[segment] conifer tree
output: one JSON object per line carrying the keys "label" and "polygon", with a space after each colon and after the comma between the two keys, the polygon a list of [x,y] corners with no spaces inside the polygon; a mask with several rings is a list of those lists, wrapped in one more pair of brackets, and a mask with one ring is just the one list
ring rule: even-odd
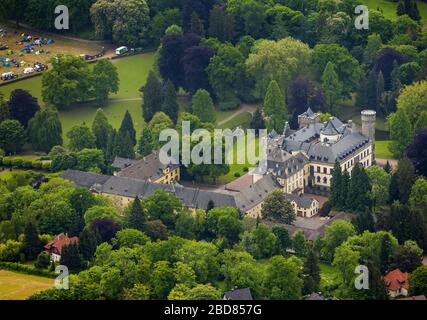
{"label": "conifer tree", "polygon": [[88,228],[87,228],[82,231],[82,232],[79,237],[78,249],[84,260],[88,261],[92,260],[93,257],[95,253],[97,245],[97,238],[95,234]]}
{"label": "conifer tree", "polygon": [[133,159],[135,156],[135,154],[132,140],[128,132],[124,133],[118,132],[115,137],[114,146],[114,150],[113,152],[115,156],[120,156],[118,157]]}
{"label": "conifer tree", "polygon": [[31,260],[35,259],[40,252],[42,248],[41,242],[39,238],[39,234],[37,228],[33,222],[28,222],[25,227],[24,234],[23,248],[23,252],[25,255],[26,259]]}
{"label": "conifer tree", "polygon": [[5,100],[4,96],[2,92],[0,92],[0,123],[5,120],[8,119],[9,119],[10,116],[8,106]]}
{"label": "conifer tree", "polygon": [[193,11],[192,15],[191,13],[190,28],[190,32],[203,37],[205,35],[205,31],[204,27],[203,22],[200,18],[196,11]]}
{"label": "conifer tree", "polygon": [[141,134],[141,138],[139,142],[138,150],[139,154],[143,156],[147,156],[152,153],[153,149],[153,137],[150,128],[147,127],[149,126],[145,126]]}
{"label": "conifer tree", "polygon": [[343,205],[342,200],[343,197],[342,192],[342,172],[341,167],[338,161],[336,161],[334,167],[331,181],[330,194],[330,202],[332,207],[338,209],[342,209]]}
{"label": "conifer tree", "polygon": [[96,138],[96,145],[98,149],[104,150],[107,148],[108,140],[112,130],[112,126],[110,125],[106,116],[104,112],[100,107],[96,112],[93,123],[92,124],[92,131]]}
{"label": "conifer tree", "polygon": [[209,92],[203,89],[199,89],[193,97],[192,100],[192,113],[198,117],[202,122],[208,122],[215,123],[216,119],[215,108]]}
{"label": "conifer tree", "polygon": [[384,78],[382,73],[381,70],[378,74],[376,86],[376,110],[384,115],[387,115],[387,111],[385,109],[385,95]]}
{"label": "conifer tree", "polygon": [[[256,130],[266,129],[265,123],[263,117],[259,108],[257,108],[256,112],[255,112],[250,125],[250,128]],[[258,130],[255,134],[259,134]]]}
{"label": "conifer tree", "polygon": [[156,112],[160,111],[163,101],[162,86],[161,82],[157,76],[153,71],[150,71],[147,80],[146,84],[143,89],[143,116],[144,120],[148,123],[152,118]]}
{"label": "conifer tree", "polygon": [[169,79],[166,84],[165,92],[162,105],[161,111],[168,115],[171,120],[176,124],[178,116],[179,106],[177,102],[177,99],[175,87]]}
{"label": "conifer tree", "polygon": [[84,264],[83,259],[80,253],[79,254],[78,244],[76,243],[71,243],[67,245],[62,246],[60,264],[66,266],[70,272],[77,273],[84,269]]}
{"label": "conifer tree", "polygon": [[127,228],[132,228],[137,230],[144,231],[146,219],[146,215],[143,207],[141,202],[137,196],[133,202],[127,214],[125,224]]}
{"label": "conifer tree", "polygon": [[284,128],[285,124],[288,119],[288,113],[284,97],[277,82],[274,80],[272,80],[269,85],[265,96],[264,101],[263,107],[264,113],[268,118],[268,128],[270,131],[274,129],[277,132],[282,132]]}
{"label": "conifer tree", "polygon": [[379,258],[380,260],[380,271],[383,275],[384,274],[388,271],[391,261],[392,253],[393,255],[393,250],[390,237],[389,234],[385,234],[381,241],[380,254]]}
{"label": "conifer tree", "polygon": [[128,110],[127,110],[122,121],[121,126],[118,133],[124,137],[128,135],[131,141],[133,147],[135,146],[137,142],[136,137],[136,133],[133,122],[132,118]]}
{"label": "conifer tree", "polygon": [[333,114],[338,114],[337,105],[338,101],[341,97],[342,93],[342,84],[339,79],[338,75],[335,70],[335,66],[332,62],[328,62],[326,66],[321,79],[322,83],[322,87],[324,91],[327,104]]}
{"label": "conifer tree", "polygon": [[306,294],[310,294],[319,291],[320,281],[320,270],[317,257],[313,250],[309,250],[307,254],[307,258],[304,264],[303,272],[304,276],[304,280],[303,293]]}

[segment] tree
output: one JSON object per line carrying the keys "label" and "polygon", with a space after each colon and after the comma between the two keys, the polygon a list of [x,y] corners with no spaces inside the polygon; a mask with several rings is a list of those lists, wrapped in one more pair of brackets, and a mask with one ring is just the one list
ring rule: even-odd
{"label": "tree", "polygon": [[105,59],[101,59],[95,63],[93,70],[94,95],[96,99],[103,102],[107,100],[110,92],[117,93],[119,89],[119,78],[117,69],[109,60]]}
{"label": "tree", "polygon": [[149,215],[150,220],[154,220],[158,219],[165,223],[168,227],[173,228],[175,221],[177,212],[181,211],[183,206],[181,200],[173,195],[162,190],[157,190],[146,199],[145,206]]}
{"label": "tree", "polygon": [[306,262],[305,260],[304,265],[303,271],[304,277],[303,294],[310,294],[319,291],[320,281],[320,270],[317,257],[313,250],[308,251]]}
{"label": "tree", "polygon": [[399,78],[402,84],[404,85],[408,85],[412,83],[417,77],[421,70],[421,66],[416,62],[407,62],[409,63],[402,64],[399,68]]}
{"label": "tree", "polygon": [[143,116],[147,124],[152,118],[156,112],[161,111],[161,107],[163,102],[162,87],[161,82],[153,71],[150,71],[147,80],[146,84],[143,89]]}
{"label": "tree", "polygon": [[162,104],[161,111],[168,115],[169,115],[170,119],[175,123],[177,122],[179,107],[177,100],[176,91],[174,84],[169,80],[168,80],[166,84],[166,85],[163,102]]}
{"label": "tree", "polygon": [[426,295],[427,293],[427,268],[426,266],[422,266],[418,268],[409,276],[410,291],[412,295]]}
{"label": "tree", "polygon": [[230,44],[226,44],[220,46],[216,55],[211,60],[207,70],[210,83],[216,95],[221,102],[234,100],[238,101],[237,96],[242,96],[245,94],[248,80],[248,76],[246,72],[245,63],[245,58],[241,52],[237,48]]}
{"label": "tree", "polygon": [[41,252],[37,257],[37,259],[34,265],[37,269],[47,269],[49,266],[51,262],[50,261],[50,257],[48,253],[46,252]]}
{"label": "tree", "polygon": [[203,23],[199,17],[197,13],[198,12],[193,11],[193,12],[191,15],[190,27],[189,32],[200,36],[204,36],[205,32],[205,29]]}
{"label": "tree", "polygon": [[411,161],[416,170],[417,173],[427,178],[427,144],[427,128],[420,130],[416,133],[412,143],[410,144],[406,150],[406,155]]}
{"label": "tree", "polygon": [[364,210],[366,211],[359,212],[353,220],[354,225],[355,225],[358,232],[360,234],[366,231],[374,232],[375,230],[375,222],[374,218],[372,214],[369,210]]}
{"label": "tree", "polygon": [[[425,178],[423,177],[419,177],[415,182],[412,187],[409,200],[409,204],[412,210],[414,211],[418,209],[422,210],[423,208],[427,208],[427,182]],[[426,219],[427,218],[427,214],[425,214]]]}
{"label": "tree", "polygon": [[40,240],[38,231],[36,227],[32,222],[28,222],[25,227],[24,234],[24,239],[22,244],[22,248],[23,252],[25,255],[26,259],[30,260],[34,260],[40,252],[42,248],[42,245]]}
{"label": "tree", "polygon": [[184,76],[184,87],[192,94],[196,93],[197,89],[204,89],[210,92],[212,91],[208,78],[207,69],[212,58],[215,54],[215,49],[202,45],[191,47],[185,51],[182,60]]}
{"label": "tree", "polygon": [[232,41],[235,35],[234,26],[234,19],[233,15],[227,14],[224,7],[222,7],[219,5],[215,5],[210,12],[209,19],[209,28],[208,33],[210,37],[216,38],[222,42],[228,41]]}
{"label": "tree", "polygon": [[130,138],[132,142],[132,143],[133,148],[135,146],[137,142],[136,137],[136,133],[133,122],[132,118],[128,110],[126,110],[126,112],[122,121],[118,134],[124,136],[129,135]]}
{"label": "tree", "polygon": [[192,113],[196,115],[202,122],[208,122],[215,123],[216,119],[215,108],[212,100],[210,96],[209,92],[203,89],[199,89],[193,97],[192,100]]}
{"label": "tree", "polygon": [[379,266],[381,274],[385,274],[389,269],[392,257],[393,252],[393,248],[391,242],[390,236],[388,234],[382,238],[380,250],[380,254],[379,258],[380,260],[380,264]]}
{"label": "tree", "polygon": [[133,288],[129,289],[125,288],[123,292],[122,299],[125,300],[129,300],[133,301],[140,300],[149,300],[150,296],[150,289],[147,285],[137,283],[139,284],[135,284]]}
{"label": "tree", "polygon": [[68,140],[69,138],[69,149],[73,151],[80,151],[84,149],[92,149],[96,147],[96,138],[90,129],[84,124],[80,125],[77,125],[71,128],[67,135]]}
{"label": "tree", "polygon": [[311,63],[311,50],[307,45],[300,41],[289,37],[276,42],[271,40],[261,40],[255,43],[251,53],[246,61],[247,69],[249,73],[256,81],[256,92],[258,97],[262,97],[266,91],[271,81],[275,80],[283,93],[285,91],[290,81],[298,74],[302,73]]}
{"label": "tree", "polygon": [[422,20],[421,19],[420,12],[419,12],[416,1],[414,0],[400,0],[397,7],[397,14],[398,16],[407,15],[412,19],[416,21]]}
{"label": "tree", "polygon": [[125,226],[128,228],[132,228],[138,230],[143,231],[145,227],[146,218],[146,213],[143,207],[141,202],[137,196],[129,208],[125,218]]}
{"label": "tree", "polygon": [[66,266],[70,272],[74,272],[78,273],[80,271],[84,268],[84,265],[82,257],[79,252],[77,243],[71,243],[67,245],[62,246],[60,264]]}
{"label": "tree", "polygon": [[422,129],[427,128],[427,111],[422,111],[418,119],[415,124],[414,129],[415,132]]}
{"label": "tree", "polygon": [[48,107],[36,113],[36,115],[29,121],[28,126],[28,133],[29,141],[39,150],[47,152],[51,150],[55,146],[59,146],[63,144],[62,133],[62,125],[60,120],[58,111],[53,108]]}
{"label": "tree", "polygon": [[66,109],[74,103],[87,100],[90,96],[93,83],[93,74],[89,67],[89,65],[81,58],[69,55],[58,55],[50,60],[52,67],[49,71],[43,73],[42,84],[42,97],[45,102],[60,109]]}
{"label": "tree", "polygon": [[337,103],[341,96],[342,89],[342,85],[339,80],[338,75],[335,71],[335,66],[332,62],[328,62],[326,66],[321,79],[322,81],[322,85],[325,95],[327,103],[330,109],[334,114],[338,113],[337,107]]}
{"label": "tree", "polygon": [[350,210],[354,212],[362,212],[371,207],[371,201],[370,196],[371,186],[369,182],[369,178],[364,169],[361,165],[358,164],[354,166],[351,175],[350,183],[349,185],[347,198],[346,207]]}
{"label": "tree", "polygon": [[346,221],[334,221],[331,225],[326,227],[325,234],[323,241],[323,245],[321,251],[322,257],[329,261],[332,261],[334,254],[336,248],[338,247],[350,237],[356,235],[356,231],[354,227],[350,222]]}
{"label": "tree", "polygon": [[146,125],[142,131],[141,136],[139,143],[138,150],[139,154],[143,156],[147,156],[152,153],[153,149],[153,139],[152,134],[150,130]]}
{"label": "tree", "polygon": [[[334,165],[334,168],[332,174],[330,193],[330,203],[333,208],[342,209],[344,209],[346,205],[345,201],[347,195],[344,197],[342,185],[343,181],[342,172],[341,166],[337,160]],[[343,201],[344,198],[344,203]]]}
{"label": "tree", "polygon": [[264,120],[261,112],[259,108],[257,108],[251,121],[250,128],[258,131],[256,132],[257,136],[259,134],[259,130],[264,129],[266,128]]}
{"label": "tree", "polygon": [[408,272],[410,273],[422,265],[423,251],[414,241],[406,241],[403,245],[397,247],[393,254],[391,258],[391,268],[394,269],[398,268],[403,272]]}
{"label": "tree", "polygon": [[363,61],[365,65],[369,66],[374,60],[376,56],[381,48],[382,44],[382,40],[380,35],[375,33],[370,35],[369,34],[367,44],[364,51],[363,57]]}
{"label": "tree", "polygon": [[[409,199],[411,190],[414,183],[416,179],[414,167],[411,162],[408,158],[404,158],[399,161],[396,172],[394,173],[393,178],[395,175],[395,187],[397,191],[397,195],[390,194],[391,198],[390,200],[392,201],[396,200],[400,200],[401,203],[406,204]],[[392,185],[389,186],[392,188]]]}
{"label": "tree", "polygon": [[378,166],[373,166],[366,169],[366,173],[368,174],[370,184],[372,185],[372,198],[374,207],[378,206],[382,206],[387,204],[389,199],[389,189],[390,185],[391,175],[382,168]]}
{"label": "tree", "polygon": [[188,291],[185,295],[185,299],[188,300],[217,300],[221,299],[221,295],[219,290],[211,285],[209,284],[198,284],[193,288],[189,290]]}
{"label": "tree", "polygon": [[303,281],[299,277],[299,267],[297,263],[290,259],[286,259],[281,256],[275,256],[268,263],[264,285],[264,289],[268,298],[272,300],[297,300],[301,298],[302,294]]}
{"label": "tree", "polygon": [[116,155],[117,156],[124,158],[128,158],[133,159],[135,156],[134,147],[132,139],[130,136],[129,132],[124,132],[126,133],[117,132],[119,133],[114,134],[114,142],[112,154],[113,155],[115,155],[110,158],[111,160],[112,158],[111,163]]}
{"label": "tree", "polygon": [[[150,130],[152,137],[152,145],[153,149],[158,149],[163,145],[161,144],[166,142],[161,142],[159,138],[162,131],[166,129],[171,128],[173,127],[173,123],[171,119],[163,112],[157,112],[153,117],[149,124],[148,123],[147,129]],[[178,124],[180,123],[178,120]]]}
{"label": "tree", "polygon": [[412,128],[409,118],[406,114],[402,109],[398,109],[394,116],[389,119],[391,120],[390,127],[390,137],[392,141],[389,146],[390,151],[397,157],[402,157],[406,148],[410,143],[413,137]]}
{"label": "tree", "polygon": [[78,246],[79,252],[82,256],[82,258],[86,261],[91,261],[93,258],[96,250],[97,244],[97,240],[96,236],[91,230],[86,228],[82,232],[79,237],[79,241]]}
{"label": "tree", "polygon": [[12,90],[8,104],[9,114],[10,118],[17,120],[25,127],[27,127],[29,121],[39,110],[40,112],[40,107],[38,103],[36,98],[32,96],[29,92],[21,89],[17,89],[13,91]]}
{"label": "tree", "polygon": [[356,59],[349,53],[347,49],[337,44],[317,44],[313,50],[313,65],[319,77],[321,76],[329,62],[333,61],[338,75],[339,80],[342,84],[342,95],[346,97],[357,88],[362,75],[362,71],[360,66]]}
{"label": "tree", "polygon": [[97,218],[91,223],[90,227],[93,233],[100,235],[99,236],[100,242],[110,242],[112,238],[114,238],[116,234],[120,229],[120,227],[113,219],[109,218]]}
{"label": "tree", "polygon": [[292,246],[297,256],[305,256],[307,251],[307,244],[304,236],[301,231],[298,231],[294,236],[292,240]]}
{"label": "tree", "polygon": [[[119,0],[97,0],[92,6],[90,10],[92,21],[97,35],[101,38],[111,40],[116,43],[123,43],[132,46],[141,46],[147,44],[150,37],[149,32],[150,17],[148,3],[144,0],[130,0],[123,3]],[[125,15],[127,20],[122,20]]]}
{"label": "tree", "polygon": [[150,242],[150,238],[141,231],[135,229],[131,229],[127,228],[129,229],[124,229],[117,232],[115,238],[112,239],[112,243],[115,248],[133,248],[137,246],[142,246],[149,242]]}
{"label": "tree", "polygon": [[360,258],[360,252],[354,250],[345,244],[343,244],[336,248],[334,256],[332,265],[338,268],[340,272],[344,287],[349,287],[353,284],[353,280],[355,276],[354,271],[356,266],[360,264],[359,260]]}
{"label": "tree", "polygon": [[166,240],[168,237],[168,230],[165,224],[160,220],[153,220],[151,221],[147,221],[145,225],[144,231],[151,239],[156,240]]}
{"label": "tree", "polygon": [[4,150],[7,154],[11,154],[20,151],[26,141],[26,137],[25,133],[24,128],[17,120],[6,120],[0,123],[0,148]]}
{"label": "tree", "polygon": [[291,224],[295,219],[296,215],[293,207],[289,200],[287,200],[286,196],[281,190],[277,190],[272,192],[265,200],[262,206],[262,216],[267,219],[272,219],[272,220],[288,224]]}
{"label": "tree", "polygon": [[103,110],[100,108],[96,111],[95,115],[94,120],[92,124],[92,131],[96,139],[96,146],[97,148],[102,150],[106,150],[107,148],[108,141],[113,129],[111,125],[109,124],[108,119],[105,114]]}
{"label": "tree", "polygon": [[404,55],[398,51],[392,48],[384,48],[379,51],[373,63],[373,69],[375,73],[379,73],[381,71],[383,75],[384,79],[385,86],[385,90],[388,91],[392,89],[392,84],[396,87],[396,83],[393,84],[392,80],[397,80],[396,79],[392,79],[392,74],[394,70],[395,74],[393,76],[397,76],[398,67],[406,61],[406,59]]}
{"label": "tree", "polygon": [[284,128],[285,124],[288,119],[288,114],[283,94],[282,93],[277,82],[273,80],[269,85],[265,95],[263,107],[264,112],[267,117],[268,126],[270,131],[274,129],[277,132],[282,132]]}
{"label": "tree", "polygon": [[0,123],[4,121],[5,120],[9,119],[10,116],[7,102],[5,101],[4,94],[0,92]]}
{"label": "tree", "polygon": [[90,226],[96,219],[103,218],[109,218],[118,221],[117,213],[115,208],[107,206],[97,205],[94,206],[89,208],[84,214],[84,219],[86,226]]}
{"label": "tree", "polygon": [[285,227],[277,226],[276,226],[272,228],[273,235],[274,234],[277,238],[277,250],[279,254],[285,254],[287,249],[293,248],[292,247],[292,240],[287,229]]}

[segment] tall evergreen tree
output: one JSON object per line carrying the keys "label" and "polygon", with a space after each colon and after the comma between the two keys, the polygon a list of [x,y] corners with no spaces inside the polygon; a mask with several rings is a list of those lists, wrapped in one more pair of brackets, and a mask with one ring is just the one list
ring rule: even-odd
{"label": "tall evergreen tree", "polygon": [[135,146],[137,142],[136,137],[136,130],[135,130],[132,118],[128,110],[127,110],[122,121],[121,126],[118,133],[124,137],[127,135],[125,134],[129,135],[130,141],[131,139],[132,147],[134,147]]}
{"label": "tall evergreen tree", "polygon": [[338,161],[336,161],[334,167],[331,181],[330,194],[330,203],[332,207],[340,210],[343,209],[342,197],[342,172],[341,167]]}
{"label": "tall evergreen tree", "polygon": [[397,14],[398,16],[407,15],[412,19],[416,21],[422,20],[421,19],[420,13],[415,0],[400,0],[397,7]]}
{"label": "tall evergreen tree", "polygon": [[133,159],[135,157],[134,146],[131,138],[128,131],[124,133],[118,132],[115,136],[114,145],[114,149],[113,154],[120,157],[125,158]]}
{"label": "tall evergreen tree", "polygon": [[393,254],[393,248],[391,242],[391,240],[389,234],[385,234],[381,241],[380,254],[379,258],[380,260],[380,268],[381,274],[385,274],[388,270],[389,272],[389,267],[391,262],[391,258]]}
{"label": "tall evergreen tree", "polygon": [[169,79],[166,84],[164,96],[161,111],[168,115],[171,120],[176,124],[178,117],[179,106],[177,100],[176,90],[174,85]]}
{"label": "tall evergreen tree", "polygon": [[411,161],[407,158],[403,158],[398,164],[397,169],[391,180],[391,184],[393,184],[390,194],[391,200],[398,200],[405,205],[408,201],[412,187],[415,182],[416,178],[415,169]]}
{"label": "tall evergreen tree", "polygon": [[282,132],[284,128],[285,124],[288,119],[288,113],[287,108],[283,94],[278,84],[275,80],[272,80],[269,85],[266,92],[264,100],[263,108],[265,116],[268,118],[268,129],[273,131],[273,129],[277,132]]}
{"label": "tall evergreen tree", "polygon": [[303,272],[304,276],[304,280],[303,293],[306,294],[310,294],[319,291],[320,283],[320,268],[318,264],[318,260],[316,255],[313,250],[309,250],[307,254],[307,258],[304,264]]}
{"label": "tall evergreen tree", "polygon": [[143,156],[147,156],[152,153],[153,149],[153,137],[150,128],[146,125],[142,131],[141,138],[139,142],[138,149],[138,153]]}
{"label": "tall evergreen tree", "polygon": [[387,115],[387,110],[384,108],[386,107],[385,102],[385,97],[384,78],[382,73],[381,70],[378,74],[376,86],[376,103],[377,109],[376,107],[377,112],[378,112],[384,115]]}
{"label": "tall evergreen tree", "polygon": [[143,117],[146,123],[150,122],[155,113],[160,111],[162,106],[163,100],[162,87],[161,82],[153,71],[150,71],[147,80],[146,84],[143,89]]}
{"label": "tall evergreen tree", "polygon": [[60,264],[66,266],[70,272],[77,273],[84,269],[84,264],[83,259],[80,253],[79,254],[78,244],[76,243],[72,243],[70,244],[62,246]]}
{"label": "tall evergreen tree", "polygon": [[[250,127],[251,129],[258,130],[264,129],[266,128],[264,120],[261,112],[259,108],[257,108],[256,112],[255,112],[251,122]],[[257,130],[256,134],[260,134],[259,133]]]}
{"label": "tall evergreen tree", "polygon": [[215,107],[208,91],[204,89],[199,89],[193,97],[192,100],[192,113],[198,117],[202,122],[208,122],[215,123],[216,119]]}
{"label": "tall evergreen tree", "polygon": [[371,206],[371,203],[369,195],[371,188],[368,177],[364,169],[358,164],[356,164],[352,171],[350,182],[348,195],[347,200],[347,208],[354,212],[360,211],[361,213]]}
{"label": "tall evergreen tree", "polygon": [[92,124],[92,131],[96,138],[96,144],[97,148],[102,150],[106,150],[108,142],[109,136],[110,136],[112,131],[112,127],[109,123],[107,118],[104,112],[100,107],[96,112],[93,123]]}
{"label": "tall evergreen tree", "polygon": [[409,118],[403,109],[398,109],[398,110],[391,119],[390,128],[390,136],[391,142],[389,148],[395,157],[401,158],[403,155],[405,150],[412,140],[413,135],[412,128]]}
{"label": "tall evergreen tree", "polygon": [[117,154],[116,153],[116,148],[117,130],[115,129],[114,128],[111,132],[111,133],[108,138],[107,147],[106,146],[105,157],[106,163],[109,164],[113,163],[114,160]]}
{"label": "tall evergreen tree", "polygon": [[340,201],[342,208],[342,210],[345,210],[347,207],[347,201],[349,189],[350,181],[350,175],[347,170],[344,170],[343,173],[342,177],[341,190],[341,194]]}
{"label": "tall evergreen tree", "polygon": [[338,75],[335,70],[335,66],[332,62],[328,62],[321,78],[322,83],[322,87],[324,91],[327,103],[330,109],[333,114],[338,114],[337,104],[339,99],[341,98],[342,92],[342,85],[339,79]]}
{"label": "tall evergreen tree", "polygon": [[28,126],[28,136],[31,143],[39,150],[47,152],[51,150],[55,146],[63,144],[62,133],[62,125],[60,120],[58,111],[55,108],[48,107],[36,113],[36,115],[29,121]]}
{"label": "tall evergreen tree", "polygon": [[3,93],[0,92],[0,123],[5,120],[8,119],[9,119],[10,116],[8,107],[4,97]]}
{"label": "tall evergreen tree", "polygon": [[26,259],[31,260],[35,259],[40,252],[42,248],[42,246],[37,228],[35,224],[31,222],[28,222],[25,227],[24,232],[23,248],[23,252],[25,255]]}
{"label": "tall evergreen tree", "polygon": [[132,228],[137,230],[144,231],[145,227],[145,223],[147,219],[144,209],[141,202],[137,196],[132,204],[126,216],[125,224],[127,228]]}
{"label": "tall evergreen tree", "polygon": [[97,237],[89,228],[85,228],[82,232],[79,237],[79,242],[78,246],[79,252],[82,255],[83,259],[87,261],[91,261],[95,253],[97,245]]}

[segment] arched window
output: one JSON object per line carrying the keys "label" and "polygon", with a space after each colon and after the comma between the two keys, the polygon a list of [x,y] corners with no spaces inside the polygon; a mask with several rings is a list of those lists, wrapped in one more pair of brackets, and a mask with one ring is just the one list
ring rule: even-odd
{"label": "arched window", "polygon": [[320,183],[321,179],[318,175],[317,180],[317,182]]}
{"label": "arched window", "polygon": [[323,179],[323,183],[326,184],[327,184],[327,179],[325,176]]}

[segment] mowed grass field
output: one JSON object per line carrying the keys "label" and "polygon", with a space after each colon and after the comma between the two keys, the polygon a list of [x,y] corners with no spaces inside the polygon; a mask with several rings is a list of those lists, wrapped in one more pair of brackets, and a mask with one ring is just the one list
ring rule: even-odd
{"label": "mowed grass field", "polygon": [[[398,2],[393,2],[390,0],[362,0],[361,3],[367,6],[370,10],[374,10],[382,12],[385,17],[392,20],[397,18],[396,8],[397,9]],[[421,16],[425,23],[427,20],[427,2],[417,1],[417,5]]]}
{"label": "mowed grass field", "polygon": [[23,274],[4,270],[0,270],[0,300],[24,300],[32,295],[36,293],[53,287],[54,283],[54,279],[40,277],[36,276]]}
{"label": "mowed grass field", "polygon": [[392,159],[394,158],[392,154],[389,149],[389,146],[391,141],[387,140],[385,141],[376,141],[375,144],[375,154],[376,158],[381,159],[385,159],[387,160]]}

